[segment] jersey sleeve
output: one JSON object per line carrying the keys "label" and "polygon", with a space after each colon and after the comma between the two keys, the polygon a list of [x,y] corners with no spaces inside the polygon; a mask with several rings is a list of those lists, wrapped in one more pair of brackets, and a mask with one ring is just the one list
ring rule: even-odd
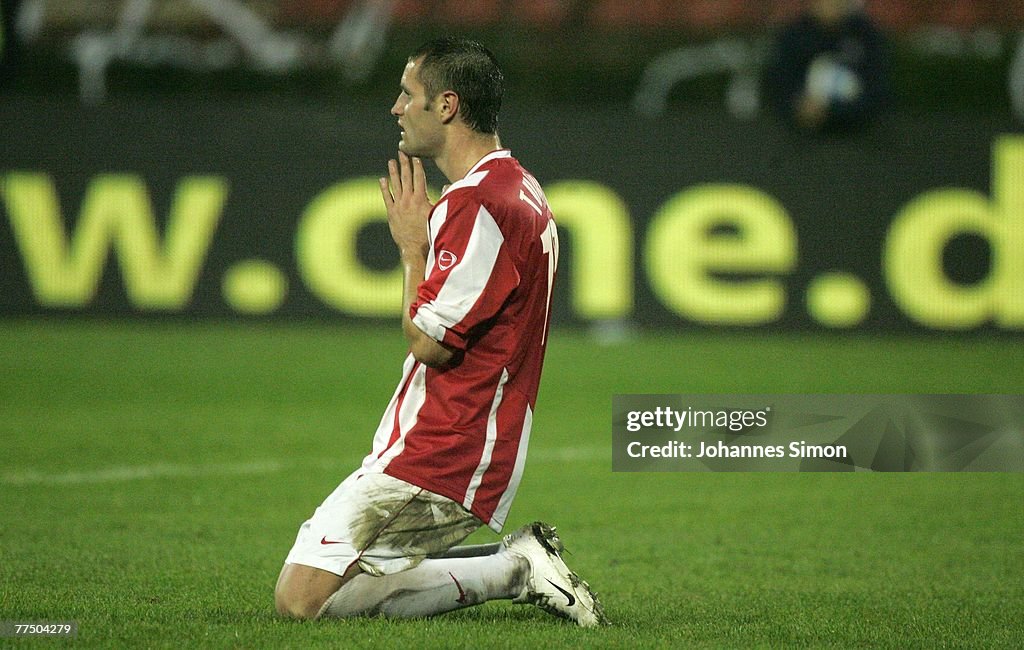
{"label": "jersey sleeve", "polygon": [[508,244],[494,216],[483,204],[474,200],[457,200],[451,196],[445,205],[436,206],[444,211],[442,223],[433,238],[426,279],[419,286],[417,299],[410,307],[410,316],[414,324],[434,339],[456,349],[465,350],[472,330],[495,316],[520,282],[520,275],[511,256]]}

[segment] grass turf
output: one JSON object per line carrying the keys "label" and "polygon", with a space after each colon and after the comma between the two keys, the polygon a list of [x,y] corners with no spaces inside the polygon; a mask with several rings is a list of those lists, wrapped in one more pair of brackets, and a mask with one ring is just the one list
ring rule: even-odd
{"label": "grass turf", "polygon": [[[579,332],[555,331],[534,426],[530,461],[510,521],[548,520],[557,525],[572,552],[569,561],[601,594],[615,627],[582,631],[533,609],[498,602],[424,621],[361,620],[293,623],[272,615],[272,585],[299,523],[361,458],[399,374],[403,346],[398,330],[329,326],[11,321],[0,324],[0,620],[78,620],[77,645],[97,647],[748,647],[755,646],[1024,647],[1024,474],[615,474],[610,471],[610,402],[612,393],[1024,392],[1024,352],[1018,340],[845,336],[682,333],[643,336],[625,345],[600,348]],[[470,541],[492,541],[495,535],[481,530]],[[7,639],[2,643],[28,646],[38,641]]]}

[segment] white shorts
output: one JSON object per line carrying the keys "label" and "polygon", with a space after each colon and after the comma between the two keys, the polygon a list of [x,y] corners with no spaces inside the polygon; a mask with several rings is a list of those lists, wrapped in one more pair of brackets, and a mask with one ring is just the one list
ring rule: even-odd
{"label": "white shorts", "polygon": [[391,574],[412,568],[429,555],[441,553],[458,544],[481,525],[481,521],[456,502],[383,473],[365,473],[360,469],[343,481],[301,526],[285,562],[314,567],[342,576],[354,563],[365,572],[375,576]]}

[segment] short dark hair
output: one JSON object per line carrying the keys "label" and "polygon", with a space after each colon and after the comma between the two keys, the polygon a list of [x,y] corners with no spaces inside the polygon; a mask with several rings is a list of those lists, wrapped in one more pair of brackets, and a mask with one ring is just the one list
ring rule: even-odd
{"label": "short dark hair", "polygon": [[423,59],[419,71],[419,79],[426,91],[428,101],[446,90],[451,90],[459,96],[459,113],[466,124],[475,131],[487,134],[495,133],[504,90],[504,79],[495,56],[483,45],[473,40],[450,37],[445,37],[430,41],[419,47],[408,59],[412,60]]}

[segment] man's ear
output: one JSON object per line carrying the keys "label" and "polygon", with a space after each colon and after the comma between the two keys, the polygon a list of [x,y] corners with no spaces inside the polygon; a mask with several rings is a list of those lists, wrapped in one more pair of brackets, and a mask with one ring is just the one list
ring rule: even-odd
{"label": "man's ear", "polygon": [[440,95],[437,104],[439,117],[444,124],[448,124],[457,116],[459,109],[459,97],[454,91],[443,91]]}

